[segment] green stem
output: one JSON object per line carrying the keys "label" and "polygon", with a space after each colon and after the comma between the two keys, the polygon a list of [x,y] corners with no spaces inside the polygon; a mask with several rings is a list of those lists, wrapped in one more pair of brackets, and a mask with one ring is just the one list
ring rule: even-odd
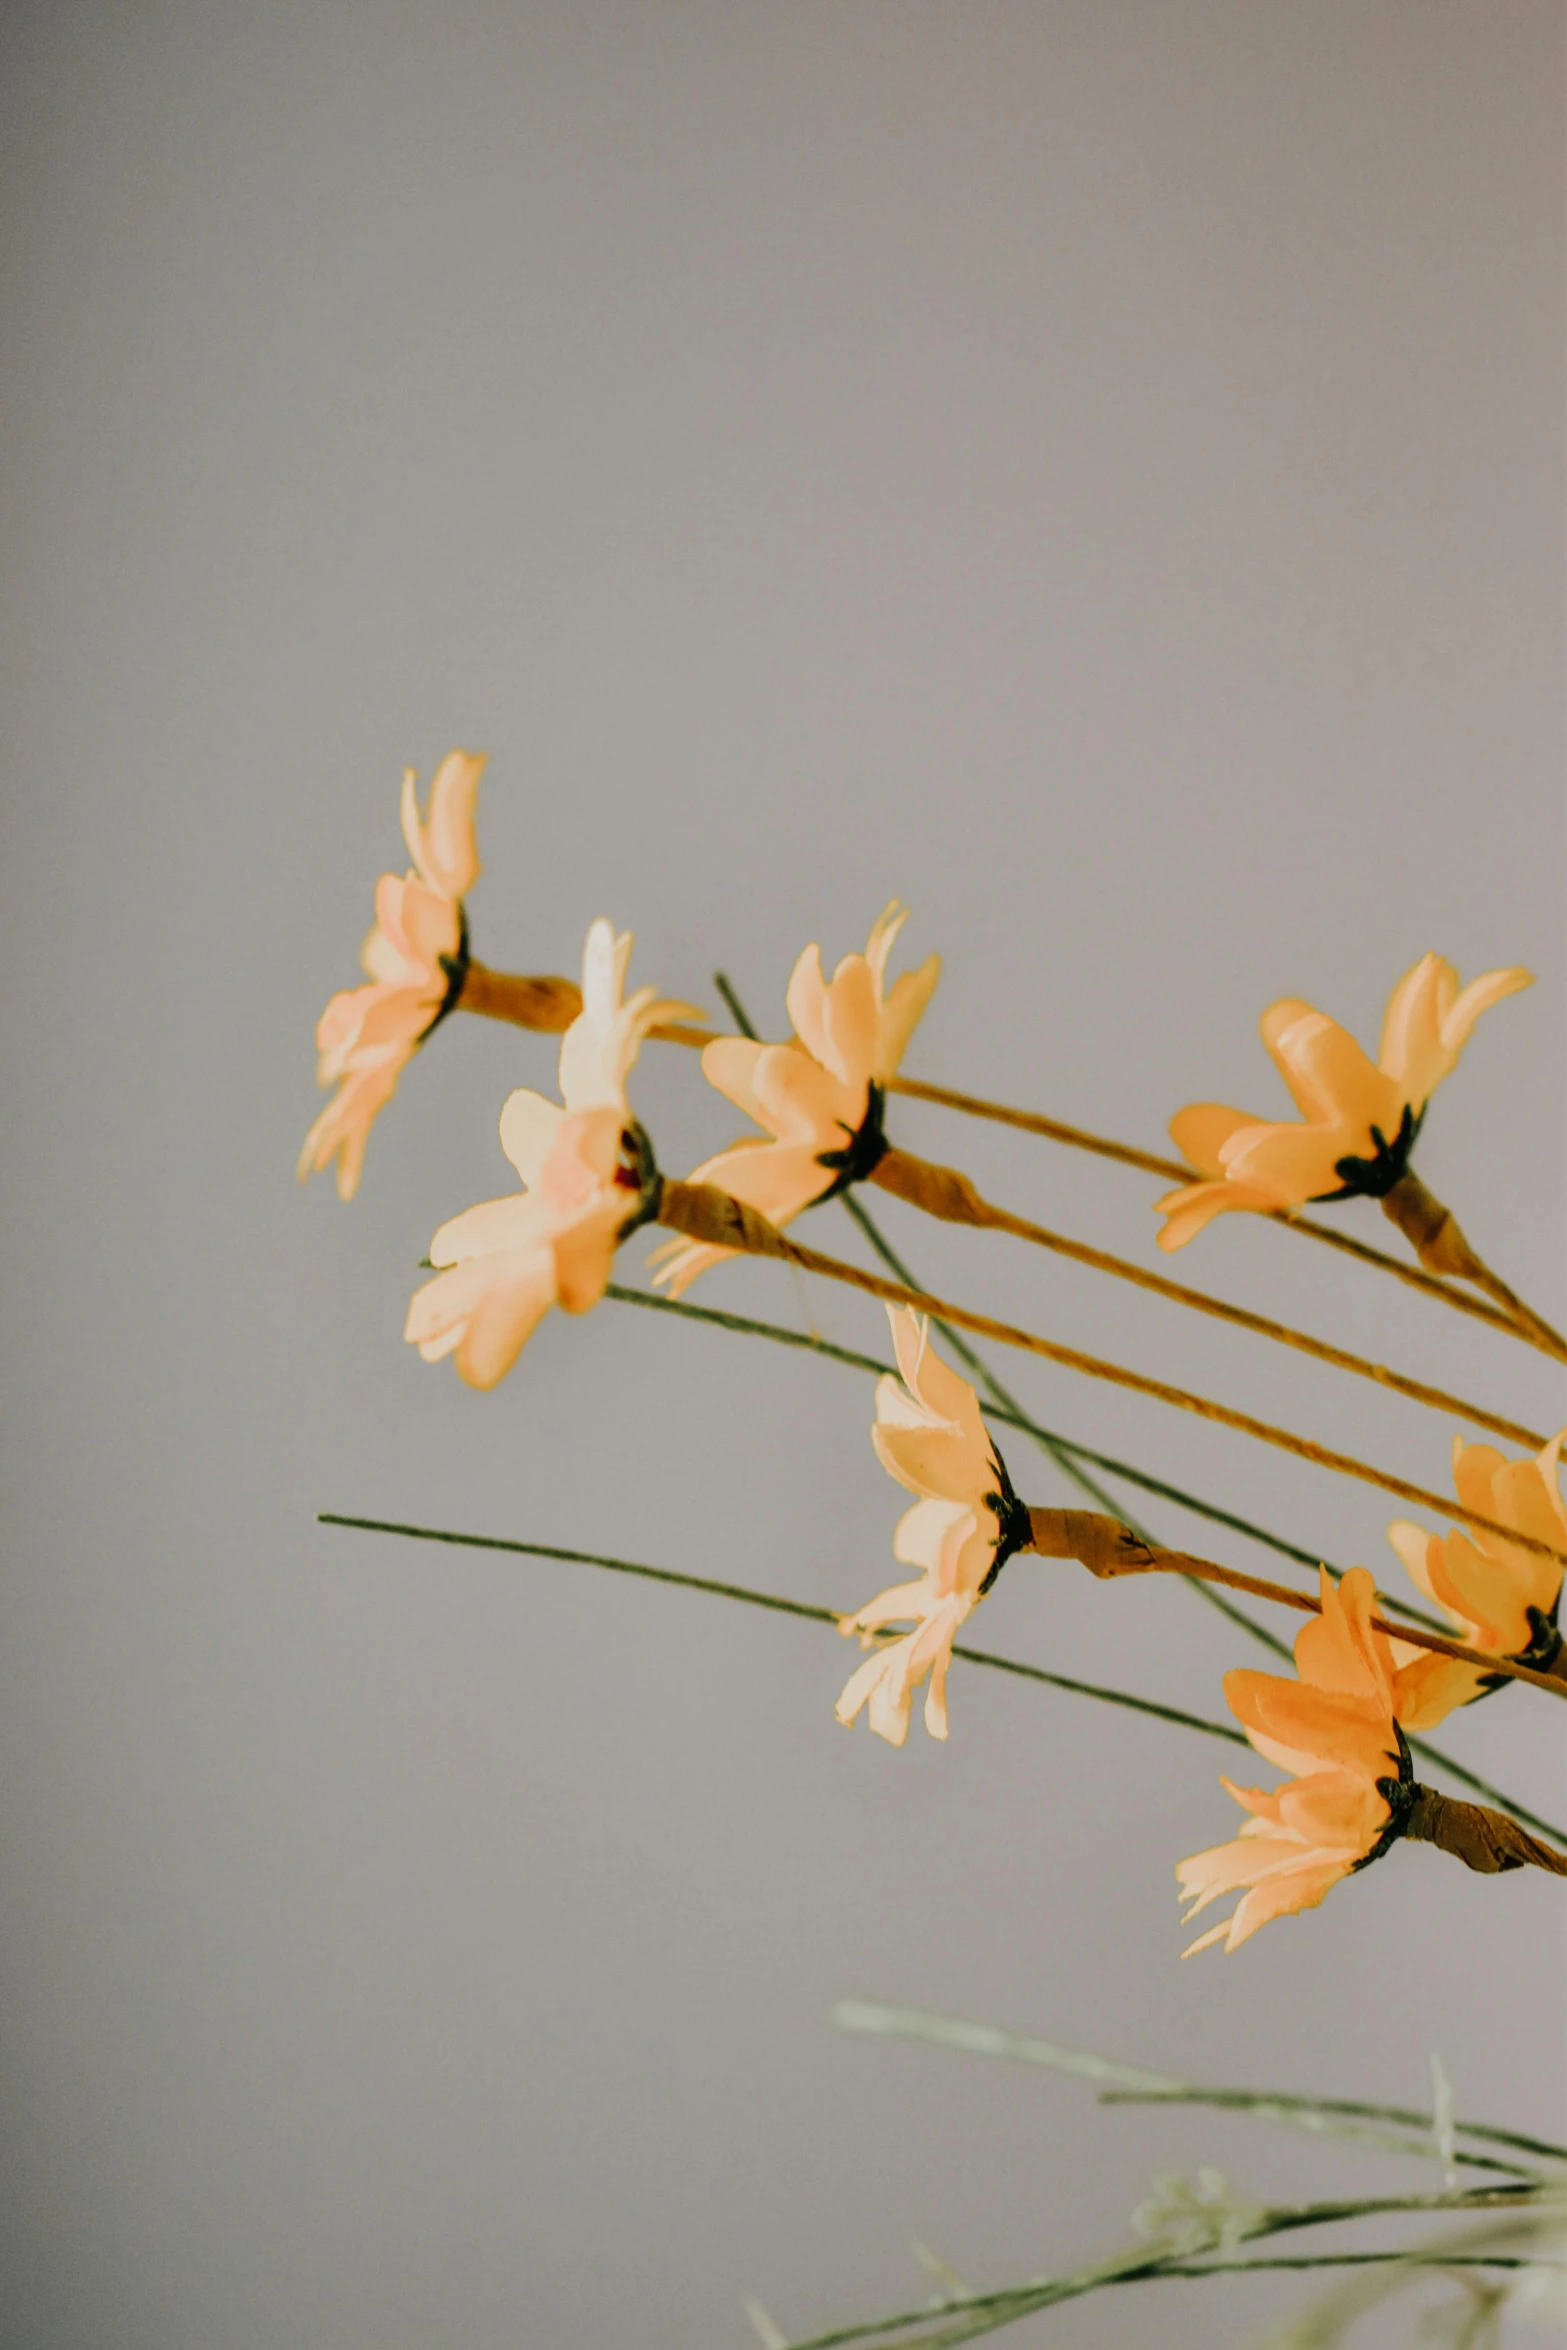
{"label": "green stem", "polygon": [[[1336,1582],[1346,1571],[1322,1559],[1320,1554],[1262,1528],[1246,1518],[1047,1428],[1015,1408],[991,1401],[981,1406],[987,1418],[1089,1463],[1205,1519],[1240,1534],[1271,1551],[1314,1570],[1323,1564]],[[614,1301],[685,1317],[738,1333],[759,1336],[877,1375],[896,1375],[894,1366],[881,1359],[807,1332],[732,1312],[610,1283],[604,1294]],[[1401,1599],[1387,1598],[1383,1604],[1412,1621],[1437,1632],[1450,1628],[1433,1615]]]}
{"label": "green stem", "polygon": [[[610,1283],[605,1294],[617,1302],[684,1317],[714,1327],[763,1338],[878,1375],[892,1373],[892,1366],[870,1355],[773,1323]],[[1227,1525],[1276,1552],[1311,1565],[1320,1563],[1314,1555],[1244,1520],[1114,1460],[1052,1434],[1027,1417],[1011,1401],[985,1406],[988,1416],[1033,1437],[1045,1447],[1076,1455],[1161,1495],[1200,1515]],[[1411,1751],[1525,1825],[1567,1848],[1567,1832],[1548,1822],[1425,1739],[1410,1738]],[[1225,1610],[1283,1657],[1291,1651],[1239,1609],[1229,1609]],[[1435,1619],[1404,1603],[1388,1601],[1400,1613],[1435,1630],[1444,1628]],[[890,1259],[901,1279],[906,1271],[894,1257]],[[1327,1570],[1338,1581],[1344,1571],[1329,1565]]]}
{"label": "green stem", "polygon": [[[1418,2110],[1365,2101],[1304,2096],[1288,2092],[1210,2089],[1100,2055],[970,2021],[888,2003],[846,1999],[833,2004],[828,2021],[838,2029],[909,2040],[1033,2064],[1095,2082],[1103,2103],[1143,2102],[1204,2103],[1322,2113],[1391,2123],[1435,2133],[1435,2116]],[[1459,2120],[1453,2125],[1460,2133],[1554,2161],[1567,2162],[1567,2147],[1500,2127]]]}
{"label": "green stem", "polygon": [[[1016,1401],[963,1336],[937,1317],[933,1323],[953,1353],[971,1370],[988,1395],[1031,1435],[1060,1472],[1103,1509],[1127,1524],[1143,1541],[1152,1542],[1154,1537],[1109,1492],[1081,1467],[1054,1435],[1026,1419]],[[922,1285],[884,1236],[876,1222],[851,1190],[842,1194],[842,1203],[887,1268],[908,1290],[923,1290]],[[1211,1606],[1277,1655],[1287,1658],[1293,1653],[1287,1644],[1212,1586],[1183,1577]],[[714,984],[743,1035],[756,1042],[758,1036],[726,974],[715,971]]]}
{"label": "green stem", "polygon": [[1457,2268],[1488,2268],[1520,2270],[1549,2265],[1528,2254],[1451,2254],[1429,2255],[1419,2249],[1327,2254],[1261,2257],[1255,2260],[1213,2261],[1187,2267],[1168,2266],[1161,2272],[1164,2276],[1197,2278],[1203,2276],[1261,2271],[1296,2271],[1400,2264],[1412,2268],[1429,2267],[1434,2274]]}
{"label": "green stem", "polygon": [[[317,1523],[475,1549],[562,1560],[722,1597],[837,1628],[841,1619],[837,1611],[717,1580],[565,1547],[492,1537],[332,1512],[317,1512]],[[954,1645],[953,1655],[967,1662],[1134,1711],[1235,1744],[1248,1744],[1239,1730],[1158,1702],[1055,1673],[991,1653]]]}
{"label": "green stem", "polygon": [[[982,2294],[976,2294],[797,2339],[787,2350],[836,2350],[882,2337],[882,2350],[944,2350],[1110,2284],[1149,2280],[1171,2274],[1188,2277],[1242,2268],[1281,2265],[1270,2260],[1198,2264],[1189,2253],[1161,2252],[1145,2246],[1058,2278],[1044,2278]],[[1534,2198],[1531,2191],[1482,2189],[1456,2195],[1376,2199],[1279,2208],[1264,2214],[1245,2240],[1259,2241],[1280,2233],[1380,2214],[1526,2207]],[[1419,2247],[1408,2253],[1381,2255],[1382,2260],[1404,2259],[1412,2268],[1423,2264]],[[891,2337],[895,2328],[942,2326],[942,2330]],[[1320,2265],[1353,2264],[1352,2256],[1323,2256]],[[1429,2262],[1433,2269],[1453,2265],[1438,2254]]]}
{"label": "green stem", "polygon": [[[1313,2114],[1385,2120],[1429,2133],[1436,2131],[1436,2117],[1420,2111],[1353,2100],[1313,2097],[1272,2091],[1258,2092],[1182,2086],[1163,2089],[1116,2088],[1102,2091],[1099,2102],[1106,2104],[1192,2104],[1254,2112],[1258,2118]],[[1513,2147],[1553,2162],[1567,2162],[1567,2147],[1497,2127],[1458,2120],[1452,2126],[1466,2136]],[[1459,2154],[1455,2159],[1474,2162],[1482,2159]]]}

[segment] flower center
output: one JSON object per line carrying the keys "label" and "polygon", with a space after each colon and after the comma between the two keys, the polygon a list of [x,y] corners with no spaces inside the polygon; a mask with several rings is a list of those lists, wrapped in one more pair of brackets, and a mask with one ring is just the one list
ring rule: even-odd
{"label": "flower center", "polygon": [[1406,1103],[1398,1130],[1390,1143],[1375,1123],[1369,1129],[1374,1151],[1369,1156],[1346,1155],[1335,1162],[1335,1170],[1341,1180],[1339,1189],[1314,1196],[1314,1203],[1354,1196],[1385,1198],[1405,1175],[1424,1115],[1424,1108],[1417,1117],[1411,1106]]}
{"label": "flower center", "polygon": [[834,1179],[813,1204],[821,1204],[846,1192],[853,1184],[869,1177],[885,1155],[889,1146],[884,1131],[885,1090],[873,1081],[868,1084],[866,1108],[858,1129],[841,1128],[848,1138],[844,1146],[817,1154],[817,1164],[833,1172]]}
{"label": "flower center", "polygon": [[451,954],[438,957],[439,966],[446,976],[446,988],[441,1003],[416,1042],[422,1045],[447,1016],[457,1007],[465,984],[471,959],[470,937],[465,905],[458,900],[459,934],[457,949]]}
{"label": "flower center", "polygon": [[998,1520],[999,1532],[992,1562],[980,1586],[978,1596],[982,1598],[989,1592],[1007,1561],[1019,1552],[1032,1547],[1033,1533],[1030,1510],[1018,1497],[999,1451],[992,1448],[991,1461],[998,1487],[983,1498]]}
{"label": "flower center", "polygon": [[643,1225],[657,1220],[662,1202],[663,1179],[657,1167],[650,1137],[638,1121],[631,1119],[621,1132],[621,1158],[613,1178],[615,1187],[636,1195],[636,1206],[615,1233],[617,1246]]}

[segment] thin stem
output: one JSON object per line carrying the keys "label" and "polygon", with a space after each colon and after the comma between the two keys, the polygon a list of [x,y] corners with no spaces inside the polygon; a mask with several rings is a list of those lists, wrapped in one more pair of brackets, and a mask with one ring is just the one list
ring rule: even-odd
{"label": "thin stem", "polygon": [[869,1179],[899,1198],[942,1220],[1005,1233],[1174,1302],[1303,1353],[1443,1413],[1456,1416],[1537,1452],[1548,1441],[1543,1435],[1453,1395],[1247,1309],[1220,1300],[1006,1210],[985,1199],[966,1176],[895,1148],[889,1148]]}
{"label": "thin stem", "polygon": [[[912,1079],[893,1076],[886,1090],[1024,1131],[1182,1183],[1190,1182],[1195,1170],[1186,1163],[1151,1154],[1047,1117]],[[457,1007],[534,1031],[560,1032],[580,1008],[580,992],[573,981],[560,977],[515,979],[472,960]],[[1454,1290],[1445,1282],[1353,1238],[1282,1209],[1269,1219],[1372,1266],[1517,1339],[1528,1335],[1514,1315]],[[656,1025],[649,1033],[655,1039],[699,1049],[720,1033],[680,1023]],[[743,1017],[722,973],[714,981],[741,1032],[755,1039],[757,1033]]]}
{"label": "thin stem", "polygon": [[[1431,2134],[1436,2130],[1436,2116],[1416,2109],[1398,2108],[1359,2101],[1305,2096],[1288,2093],[1173,2086],[1167,2089],[1113,2088],[1102,2090],[1098,2102],[1107,2105],[1140,2104],[1192,2104],[1219,2109],[1251,2112],[1259,2118],[1325,2115],[1357,2120],[1384,2120]],[[1567,2163],[1567,2147],[1494,2127],[1459,2120],[1452,2126],[1463,2135],[1518,2148],[1550,2161]],[[1477,2164],[1486,2158],[1459,2153],[1454,2159]],[[1529,2166],[1505,2165],[1515,2171]]]}
{"label": "thin stem", "polygon": [[[1036,1439],[1043,1446],[1089,1463],[1198,1516],[1246,1536],[1278,1554],[1314,1568],[1325,1562],[1336,1580],[1345,1571],[1321,1560],[1319,1554],[1265,1530],[1247,1519],[1121,1461],[1047,1429],[1010,1404],[987,1400],[980,1405],[988,1419]],[[876,1375],[897,1375],[893,1363],[811,1334],[766,1321],[610,1282],[604,1294],[613,1301],[690,1318],[721,1329],[762,1337]],[[1390,1601],[1399,1611],[1439,1629],[1436,1619],[1402,1601]],[[975,1368],[980,1359],[953,1333],[953,1351]],[[850,1196],[842,1203],[851,1209],[859,1206]]]}
{"label": "thin stem", "polygon": [[[1038,1114],[1016,1110],[956,1091],[897,1076],[888,1081],[887,1090],[1022,1130],[1186,1185],[1198,1171],[1185,1162],[1149,1153]],[[1517,1339],[1524,1335],[1508,1313],[1452,1289],[1447,1282],[1350,1236],[1310,1220],[1294,1211],[1272,1211],[1271,1221],[1349,1255]]]}
{"label": "thin stem", "polygon": [[1385,1215],[1404,1233],[1427,1270],[1476,1285],[1502,1307],[1532,1344],[1558,1360],[1567,1360],[1567,1341],[1484,1263],[1467,1239],[1451,1211],[1436,1199],[1411,1167],[1380,1201]]}
{"label": "thin stem", "polygon": [[[935,1326],[953,1353],[969,1368],[992,1402],[1028,1433],[1067,1478],[1099,1503],[1114,1506],[1111,1498],[1078,1464],[1090,1455],[1069,1446],[1022,1414],[1015,1400],[986,1363],[952,1326],[938,1318]],[[922,1288],[852,1189],[842,1194],[842,1204],[878,1256],[897,1279],[913,1291]],[[1204,1602],[1274,1653],[1287,1658],[1289,1648],[1247,1612],[1206,1584],[1189,1580],[1188,1585]],[[714,972],[714,984],[741,1033],[753,1042],[758,1035],[727,974]],[[1140,1535],[1146,1531],[1121,1506],[1121,1513]],[[1131,1472],[1130,1481],[1148,1485],[1148,1481]]]}
{"label": "thin stem", "polygon": [[[332,1512],[317,1512],[317,1523],[475,1549],[546,1558],[584,1565],[725,1598],[838,1629],[841,1619],[837,1611],[722,1581],[559,1546],[492,1537]],[[1051,1672],[995,1654],[954,1645],[952,1653],[970,1663],[1131,1710],[1235,1744],[1247,1745],[1243,1732],[1165,1704]]]}
{"label": "thin stem", "polygon": [[[1526,2253],[1448,2253],[1416,2248],[1227,2260],[1198,2259],[1186,2264],[1171,2258],[1153,2260],[1145,2248],[1137,2266],[1129,2267],[1124,2260],[1104,2265],[1103,2286],[1257,2272],[1302,2272],[1391,2266],[1438,2276],[1450,2271],[1473,2269],[1512,2272],[1560,2266]],[[790,2342],[785,2350],[842,2350],[900,2327],[928,2325],[961,2311],[994,2309],[1015,2300],[1018,2320],[1046,2305],[1035,2297],[1043,2290],[1043,2283],[1006,2288],[994,2294],[962,2297],[899,2312],[878,2321],[836,2329]],[[942,2341],[963,2340],[969,2336],[937,2336],[927,2333],[911,2338],[920,2350],[933,2350]]]}
{"label": "thin stem", "polygon": [[911,1307],[933,1319],[1019,1349],[1230,1428],[1321,1467],[1352,1478],[1566,1565],[1567,1552],[1392,1474],[1199,1395],[882,1278],[853,1265],[788,1240],[753,1209],[711,1186],[665,1181],[659,1221],[687,1237],[730,1250],[775,1257],[892,1303]]}
{"label": "thin stem", "polygon": [[[1337,1582],[1345,1571],[1247,1520],[1117,1460],[1046,1431],[1018,1411],[998,1402],[982,1406],[989,1418],[1036,1438],[1046,1450],[1053,1445],[1307,1566],[1324,1565]],[[892,1364],[804,1331],[611,1283],[605,1295],[614,1301],[673,1315],[810,1352],[874,1375],[896,1375]],[[1427,1740],[1411,1737],[1411,1752],[1532,1828],[1567,1848],[1567,1831],[1547,1821]],[[1191,1582],[1188,1587],[1217,1602],[1274,1653],[1288,1659],[1292,1650],[1239,1608],[1230,1609],[1208,1585]],[[1384,1605],[1435,1630],[1437,1621],[1408,1603],[1384,1597]]]}
{"label": "thin stem", "polygon": [[[1206,2103],[1320,2113],[1389,2123],[1430,2132],[1435,2130],[1435,2115],[1420,2110],[1373,2102],[1273,2091],[1211,2089],[1108,2058],[995,2027],[911,2008],[855,1999],[835,2002],[827,2019],[837,2029],[897,2038],[1036,2065],[1097,2083],[1100,2103]],[[1567,2146],[1493,2125],[1459,2120],[1453,2125],[1459,2133],[1553,2161],[1567,2162]]]}
{"label": "thin stem", "polygon": [[[990,2292],[970,2295],[794,2340],[787,2350],[844,2350],[844,2346],[883,2338],[883,2350],[943,2350],[1016,2322],[1022,2318],[1109,2285],[1155,2279],[1171,2273],[1187,2276],[1207,2272],[1190,2252],[1145,2245],[1061,2277],[1036,2279]],[[1445,2210],[1472,2211],[1525,2208],[1537,2198],[1532,2190],[1483,2188],[1452,2195],[1365,2199],[1361,2201],[1274,2208],[1246,2232],[1245,2241],[1260,2241],[1277,2234],[1364,2217]],[[1417,2246],[1404,2256],[1412,2268],[1427,2260],[1434,2268],[1449,2264],[1440,2257],[1430,2258]],[[927,2329],[893,2339],[894,2329],[912,2327]]]}
{"label": "thin stem", "polygon": [[[1032,1550],[1044,1557],[1074,1559],[1100,1578],[1168,1572],[1208,1581],[1303,1612],[1321,1614],[1322,1602],[1318,1597],[1187,1554],[1147,1543],[1110,1517],[1086,1512],[1046,1508],[1031,1510]],[[1506,1657],[1496,1656],[1418,1627],[1393,1625],[1380,1615],[1372,1615],[1369,1625],[1387,1636],[1478,1667],[1487,1674],[1500,1672],[1567,1700],[1567,1682]]]}
{"label": "thin stem", "polygon": [[1327,2254],[1260,2257],[1254,2260],[1206,2261],[1189,2267],[1169,2266],[1160,2271],[1163,2276],[1196,2278],[1209,2275],[1269,2271],[1301,2271],[1332,2268],[1350,2268],[1391,2264],[1438,2273],[1460,2268],[1491,2268],[1509,2271],[1556,2265],[1526,2254],[1437,2254],[1413,2247],[1409,2249]]}

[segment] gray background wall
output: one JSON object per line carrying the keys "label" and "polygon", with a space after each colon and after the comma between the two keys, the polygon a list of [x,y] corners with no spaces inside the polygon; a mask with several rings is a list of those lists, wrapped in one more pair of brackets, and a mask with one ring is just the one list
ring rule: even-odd
{"label": "gray background wall", "polygon": [[[510,1182],[493,1127],[505,1091],[552,1075],[546,1042],[457,1021],[381,1123],[355,1207],[292,1185],[319,1005],[350,978],[376,872],[397,861],[397,776],[460,742],[489,750],[475,937],[493,962],[569,971],[595,913],[637,929],[636,973],[707,1004],[721,962],[774,1030],[798,946],[846,952],[895,890],[948,969],[909,1066],[1145,1142],[1194,1095],[1274,1103],[1255,1015],[1298,990],[1373,1036],[1388,985],[1428,945],[1473,970],[1523,959],[1542,984],[1494,1014],[1432,1116],[1420,1163],[1495,1258],[1562,1310],[1562,10],[1552,4],[1072,5],[55,4],[5,13],[6,393],[7,1566],[1,1672],[6,2343],[118,2347],[746,2342],[745,2291],[794,2330],[919,2298],[911,2231],[984,2283],[1113,2246],[1153,2167],[1216,2159],[1258,2197],[1426,2175],[1211,2119],[1095,2114],[1080,2085],[826,2032],[838,1993],[920,2001],[1199,2076],[1420,2100],[1436,2046],[1470,2109],[1560,2132],[1562,1893],[1407,1850],[1237,1956],[1179,1965],[1172,1862],[1231,1830],[1217,1748],[1061,1695],[955,1674],[951,1746],[892,1752],[831,1722],[845,1651],[818,1631],[557,1566],[431,1551],[313,1526],[325,1506],[596,1547],[851,1605],[886,1579],[896,1496],[870,1456],[868,1379],[619,1308],[547,1328],[502,1390],[480,1399],[400,1345],[403,1305],[435,1222]],[[1443,1483],[1442,1422],[999,1241],[961,1242],[886,1216],[932,1283]],[[1230,1219],[1184,1259],[1184,1274],[1550,1426],[1567,1413],[1543,1361],[1265,1228]],[[1388,1574],[1377,1498],[1043,1366],[1007,1368],[1053,1424]],[[1061,1569],[1019,1566],[980,1619],[990,1645],[1211,1711],[1238,1641],[1183,1591],[1106,1593]],[[1149,1183],[1038,1144],[900,1106],[895,1129],[1027,1211],[1153,1262]],[[1237,2342],[1299,2295],[1290,2284],[1092,2303],[1037,2331],[1060,2344]],[[1519,1693],[1462,1722],[1453,1744],[1560,1817],[1567,1790],[1544,1704]],[[687,1055],[649,1054],[635,1098],[676,1168],[734,1132]],[[879,1348],[876,1309],[744,1266],[704,1294]],[[1017,1444],[1026,1491],[1066,1498]]]}

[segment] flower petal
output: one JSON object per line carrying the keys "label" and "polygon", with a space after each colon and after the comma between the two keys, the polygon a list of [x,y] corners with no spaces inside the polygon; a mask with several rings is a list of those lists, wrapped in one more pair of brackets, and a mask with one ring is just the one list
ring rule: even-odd
{"label": "flower petal", "polygon": [[559,1105],[529,1089],[518,1088],[509,1095],[500,1113],[499,1130],[501,1145],[523,1183],[531,1189],[539,1183],[544,1166],[559,1137],[567,1112]]}
{"label": "flower petal", "polygon": [[1254,1115],[1215,1103],[1196,1103],[1181,1110],[1169,1123],[1169,1132],[1178,1150],[1191,1164],[1209,1176],[1222,1176],[1224,1169],[1223,1150],[1241,1131],[1267,1123]]}
{"label": "flower petal", "polygon": [[886,1085],[897,1072],[913,1032],[924,1013],[941,976],[941,955],[933,954],[913,971],[902,974],[887,994],[880,1016],[873,1074],[877,1081]]}

